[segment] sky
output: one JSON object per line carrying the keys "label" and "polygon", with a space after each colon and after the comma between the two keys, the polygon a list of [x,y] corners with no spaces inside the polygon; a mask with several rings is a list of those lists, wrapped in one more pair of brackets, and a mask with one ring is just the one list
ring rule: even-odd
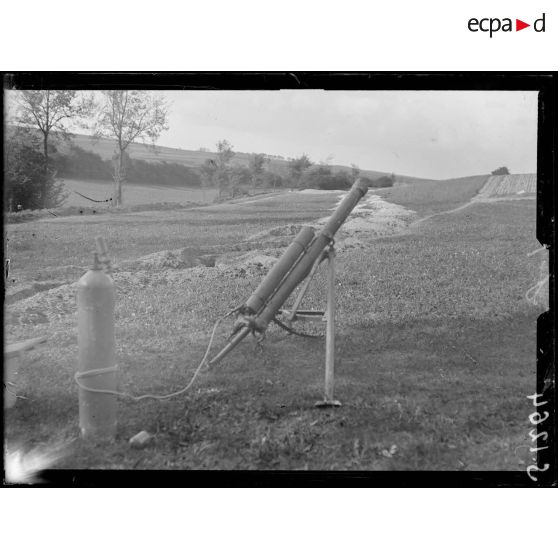
{"label": "sky", "polygon": [[333,164],[357,164],[361,169],[376,170],[420,177],[439,179],[488,173],[501,166],[507,166],[512,173],[536,173],[537,92],[504,91],[352,91],[282,90],[278,91],[168,91],[163,93],[170,103],[169,130],[163,133],[157,143],[161,145],[190,149],[205,147],[213,150],[218,140],[227,139],[236,151],[265,153],[293,157],[306,153],[315,162],[329,162]]}
{"label": "sky", "polygon": [[536,166],[537,92],[493,91],[355,91],[282,90],[278,91],[167,91],[159,93],[169,101],[169,130],[161,134],[157,145],[195,150],[202,147],[214,150],[218,140],[227,139],[236,151],[296,157],[306,153],[314,163],[355,164],[362,169],[426,178],[441,179],[490,173],[498,167],[507,166],[512,173],[535,173]]}

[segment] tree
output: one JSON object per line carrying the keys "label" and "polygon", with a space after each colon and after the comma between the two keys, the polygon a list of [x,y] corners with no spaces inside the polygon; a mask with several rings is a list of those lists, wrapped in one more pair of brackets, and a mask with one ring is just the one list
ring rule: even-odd
{"label": "tree", "polygon": [[216,159],[207,159],[200,169],[201,173],[202,185],[205,187],[217,188],[219,192],[219,198],[225,198],[228,194],[233,196],[240,192],[238,188],[242,180],[246,180],[245,175],[249,170],[229,165],[235,154],[233,150],[233,146],[226,140],[220,140],[217,144],[217,152]]}
{"label": "tree", "polygon": [[249,167],[251,174],[253,188],[254,193],[258,185],[261,185],[262,183],[264,172],[264,166],[267,160],[266,156],[263,154],[254,154],[250,160]]}
{"label": "tree", "polygon": [[214,177],[216,172],[217,167],[215,161],[211,159],[206,159],[200,168],[200,175],[202,187],[207,189],[215,187],[214,181]]}
{"label": "tree", "polygon": [[227,167],[230,161],[231,161],[235,154],[232,148],[234,147],[225,139],[218,141],[217,146],[217,157],[218,167],[223,169]]}
{"label": "tree", "polygon": [[231,194],[234,193],[236,179],[229,165],[234,156],[233,146],[226,139],[218,141],[217,146],[217,155],[216,172],[214,175],[215,186],[219,189],[219,198],[225,198],[227,193]]}
{"label": "tree", "polygon": [[275,190],[275,189],[283,187],[283,177],[277,173],[272,171],[264,171],[262,178],[262,183],[263,187],[267,189],[271,189]]}
{"label": "tree", "polygon": [[303,173],[300,182],[301,188],[328,190],[340,190],[349,189],[352,183],[349,174],[342,170],[333,173],[331,167],[324,165],[318,165],[307,168]]}
{"label": "tree", "polygon": [[127,150],[131,143],[137,141],[150,142],[153,147],[161,132],[168,129],[167,118],[168,108],[164,99],[146,91],[128,90],[120,91],[102,91],[103,100],[98,112],[94,136],[115,139],[117,148],[113,159],[114,169],[114,186],[113,205],[118,206],[123,205],[122,186],[126,178],[126,160]]}
{"label": "tree", "polygon": [[498,168],[490,173],[493,175],[509,175],[510,173],[507,167],[503,166]]}
{"label": "tree", "polygon": [[243,166],[235,165],[229,169],[229,189],[233,198],[242,195],[248,191],[250,182],[252,181],[252,175],[249,169]]}
{"label": "tree", "polygon": [[297,188],[300,187],[300,183],[303,172],[313,164],[307,155],[303,153],[303,155],[297,158],[290,160],[288,164],[289,170],[289,176],[292,182],[292,185]]}
{"label": "tree", "polygon": [[79,123],[79,119],[84,118],[90,115],[93,107],[91,96],[86,96],[77,91],[67,90],[31,90],[17,92],[17,105],[15,111],[15,117],[17,124],[26,128],[38,128],[42,136],[43,166],[44,179],[40,183],[41,190],[36,202],[42,207],[46,207],[47,199],[49,195],[47,188],[50,183],[52,171],[50,167],[49,150],[49,142],[55,134],[60,133],[66,138],[71,136],[67,128],[69,122]]}

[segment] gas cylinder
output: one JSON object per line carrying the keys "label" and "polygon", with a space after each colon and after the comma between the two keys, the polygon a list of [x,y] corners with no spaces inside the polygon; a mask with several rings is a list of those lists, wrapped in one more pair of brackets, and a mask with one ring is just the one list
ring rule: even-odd
{"label": "gas cylinder", "polygon": [[95,252],[93,267],[79,279],[77,286],[78,324],[78,372],[75,376],[79,386],[79,421],[82,437],[87,438],[112,439],[116,436],[117,416],[117,395],[110,393],[98,393],[89,390],[107,390],[116,391],[118,383],[115,352],[114,316],[115,292],[113,279],[101,270],[97,254]]}

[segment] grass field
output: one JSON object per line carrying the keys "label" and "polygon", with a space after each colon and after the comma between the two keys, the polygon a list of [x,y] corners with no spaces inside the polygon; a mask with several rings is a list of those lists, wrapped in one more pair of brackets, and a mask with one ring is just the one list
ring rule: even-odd
{"label": "grass field", "polygon": [[[536,318],[543,308],[530,306],[523,295],[539,278],[539,265],[526,255],[538,247],[535,238],[535,204],[532,200],[470,205],[452,214],[435,215],[467,203],[481,188],[487,177],[472,177],[414,191],[403,185],[380,195],[431,218],[395,236],[366,241],[360,248],[340,250],[338,258],[338,317],[336,395],[344,404],[340,409],[318,410],[313,407],[323,390],[323,340],[290,337],[271,326],[262,350],[249,338],[217,368],[203,374],[188,394],[165,402],[120,400],[118,441],[108,446],[91,446],[78,438],[77,389],[72,379],[77,360],[74,289],[67,284],[7,306],[7,335],[12,339],[48,334],[48,345],[26,355],[17,391],[24,396],[6,416],[7,447],[67,445],[67,453],[55,466],[65,468],[292,469],[391,470],[523,470],[529,461],[528,417],[535,384]],[[203,354],[214,318],[248,297],[266,272],[265,266],[241,259],[256,250],[271,255],[282,249],[250,244],[248,239],[273,228],[308,222],[327,215],[336,200],[336,194],[303,195],[292,193],[234,206],[230,204],[178,211],[58,218],[8,226],[15,272],[21,281],[75,281],[89,262],[95,234],[104,235],[116,265],[153,252],[188,247],[199,253],[217,253],[231,264],[225,267],[180,269],[156,268],[116,273],[117,295],[116,323],[121,389],[135,393],[167,393],[184,385]],[[156,434],[153,445],[140,451],[130,449],[127,440],[142,429]],[[323,271],[308,295],[307,308],[323,307]],[[223,344],[230,323],[218,330],[218,344]]]}
{"label": "grass field", "polygon": [[308,196],[306,207],[300,207],[300,199],[297,194],[286,194],[278,198],[269,198],[248,204],[227,204],[172,211],[148,211],[140,213],[110,213],[94,215],[80,215],[46,219],[9,226],[8,231],[12,276],[18,282],[55,280],[64,279],[77,280],[81,273],[79,269],[69,278],[66,271],[73,266],[82,267],[90,265],[95,237],[101,235],[107,240],[114,261],[133,259],[152,252],[182,248],[191,248],[200,252],[212,251],[215,246],[223,246],[222,251],[235,250],[238,243],[275,225],[303,223],[326,214],[336,198],[336,194]]}
{"label": "grass field", "polygon": [[[201,203],[212,203],[219,192],[215,189],[185,188],[157,185],[142,185],[129,183],[124,186],[123,200],[126,205],[131,206],[158,203],[173,203],[186,204],[190,202]],[[108,181],[79,180],[75,179],[64,179],[64,190],[69,194],[64,203],[64,207],[95,207],[110,206],[110,199],[113,194],[113,183]],[[84,196],[98,201],[94,202],[83,197]],[[103,203],[96,203],[103,200],[108,200]]]}

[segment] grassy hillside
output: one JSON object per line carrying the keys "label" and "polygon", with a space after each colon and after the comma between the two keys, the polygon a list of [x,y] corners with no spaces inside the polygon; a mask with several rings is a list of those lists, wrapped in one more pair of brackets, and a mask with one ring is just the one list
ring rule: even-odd
{"label": "grassy hillside", "polygon": [[470,201],[473,196],[477,195],[488,179],[488,175],[474,176],[440,181],[420,180],[409,180],[404,183],[400,183],[391,188],[378,191],[380,195],[390,202],[402,205],[417,212],[420,216],[424,216],[452,209]]}
{"label": "grassy hillside", "polygon": [[[209,158],[216,158],[216,152],[197,151],[158,146],[154,149],[140,143],[132,143],[129,148],[129,155],[134,159],[139,159],[151,162],[161,162],[178,163],[188,166],[199,167]],[[97,154],[106,160],[111,159],[115,148],[115,140],[103,139],[96,141],[90,136],[81,134],[76,134],[72,141],[79,147]],[[288,160],[273,157],[268,165],[273,172],[285,173],[287,168]],[[233,164],[248,166],[252,155],[248,153],[236,153],[233,159]],[[390,174],[389,172],[361,169],[361,175],[373,179]],[[333,171],[343,170],[350,173],[351,167],[340,165],[331,165]],[[68,147],[62,144],[60,150],[63,152],[67,151]],[[401,177],[410,179],[414,177]]]}
{"label": "grassy hillside", "polygon": [[[197,170],[209,159],[215,159],[217,154],[211,151],[189,150],[160,146],[152,146],[141,143],[131,143],[127,150],[128,155],[135,161],[149,163],[162,163],[182,165],[191,169],[195,176],[197,183],[190,177],[184,177],[182,183],[191,187],[199,185]],[[74,134],[70,142],[61,140],[56,143],[56,149],[60,155],[70,155],[72,145],[100,157],[104,161],[111,161],[116,149],[116,142],[111,139],[96,139],[89,135],[81,134]],[[87,178],[98,180],[103,179],[111,175],[111,171],[103,169],[100,175],[98,168],[94,174],[79,171],[87,164],[94,165],[91,161],[81,161],[73,164],[71,171],[64,167],[59,175],[80,180]],[[280,156],[269,155],[264,169],[285,178],[289,175],[288,160]],[[143,184],[151,182],[162,182],[166,184],[179,185],[176,181],[164,181],[155,173],[153,177],[145,180],[147,170],[140,171],[138,175],[132,179]],[[231,164],[248,167],[254,153],[235,153]],[[383,176],[391,175],[391,172],[365,169],[360,169],[361,176],[374,180]],[[402,175],[397,175],[397,180],[401,183],[429,183],[434,181]],[[352,168],[347,165],[328,165],[333,173],[343,171],[350,176]]]}
{"label": "grassy hillside", "polygon": [[[167,147],[157,146],[155,150],[150,146],[139,143],[132,143],[128,149],[129,154],[131,158],[144,160],[152,162],[156,161],[160,162],[164,161],[168,162],[179,163],[188,166],[201,166],[205,160],[213,155],[205,152],[185,150]],[[97,154],[107,161],[112,158],[116,145],[114,140],[106,139],[96,140],[90,136],[80,134],[76,134],[71,141],[79,147]],[[237,159],[247,164],[248,156],[237,155]],[[65,151],[68,148],[62,144],[61,151]]]}

